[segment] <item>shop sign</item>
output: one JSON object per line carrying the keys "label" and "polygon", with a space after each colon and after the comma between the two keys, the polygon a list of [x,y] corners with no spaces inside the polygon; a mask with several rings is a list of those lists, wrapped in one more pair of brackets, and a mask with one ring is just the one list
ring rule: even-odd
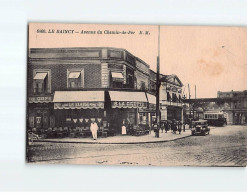
{"label": "shop sign", "polygon": [[103,110],[104,106],[104,102],[85,102],[81,103],[54,103],[54,109],[94,109],[92,108],[97,109],[102,108]]}
{"label": "shop sign", "polygon": [[127,102],[113,101],[112,104],[112,108],[147,108],[147,103],[145,102]]}
{"label": "shop sign", "polygon": [[53,99],[52,96],[37,96],[33,97],[29,97],[28,100],[29,103],[45,103],[52,102]]}

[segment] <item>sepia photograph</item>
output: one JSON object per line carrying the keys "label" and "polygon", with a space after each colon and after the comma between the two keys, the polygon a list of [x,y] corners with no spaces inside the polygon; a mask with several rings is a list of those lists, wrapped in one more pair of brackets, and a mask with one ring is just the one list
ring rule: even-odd
{"label": "sepia photograph", "polygon": [[247,27],[187,26],[91,24],[33,23],[28,24],[27,78],[26,131],[26,162],[32,164],[67,164],[100,165],[155,166],[192,166],[215,167],[245,167],[247,162]]}

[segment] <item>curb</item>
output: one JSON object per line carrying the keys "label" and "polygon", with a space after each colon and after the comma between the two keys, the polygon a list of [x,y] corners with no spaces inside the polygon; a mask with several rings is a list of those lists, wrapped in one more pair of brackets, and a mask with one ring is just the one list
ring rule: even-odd
{"label": "curb", "polygon": [[169,140],[160,140],[154,141],[138,142],[103,142],[105,143],[99,142],[85,142],[67,141],[46,140],[34,140],[34,142],[40,142],[57,143],[67,143],[84,144],[138,144],[155,143],[168,142],[177,140],[189,137],[192,135],[188,135],[186,136],[177,138]]}

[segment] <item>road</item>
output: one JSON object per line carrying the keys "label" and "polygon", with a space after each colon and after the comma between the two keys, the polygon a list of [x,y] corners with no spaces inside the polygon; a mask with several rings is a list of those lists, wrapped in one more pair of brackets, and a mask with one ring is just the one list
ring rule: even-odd
{"label": "road", "polygon": [[247,151],[246,147],[247,141],[247,126],[227,126],[225,127],[218,127],[211,129],[210,135],[204,136],[193,136],[178,140],[159,143],[133,144],[84,144],[76,143],[72,144],[68,143],[59,143],[35,142],[31,147],[31,163],[48,164],[92,164],[115,165],[142,165],[165,166],[246,166],[247,158]]}

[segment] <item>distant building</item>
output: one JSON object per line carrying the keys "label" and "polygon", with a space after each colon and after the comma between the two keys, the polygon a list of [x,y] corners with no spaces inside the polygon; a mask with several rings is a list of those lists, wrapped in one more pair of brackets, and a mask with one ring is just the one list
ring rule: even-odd
{"label": "distant building", "polygon": [[160,98],[161,110],[160,108],[161,114],[161,120],[170,120],[174,119],[183,121],[183,116],[182,97],[182,89],[183,85],[179,78],[174,74],[170,75],[161,75],[160,82],[161,82],[160,89]]}
{"label": "distant building", "polygon": [[233,91],[224,92],[218,91],[217,96],[219,98],[231,98],[231,101],[227,103],[221,104],[218,109],[222,110],[225,114],[227,119],[227,123],[230,124],[247,124],[247,90],[241,91],[235,91],[231,90]]}

